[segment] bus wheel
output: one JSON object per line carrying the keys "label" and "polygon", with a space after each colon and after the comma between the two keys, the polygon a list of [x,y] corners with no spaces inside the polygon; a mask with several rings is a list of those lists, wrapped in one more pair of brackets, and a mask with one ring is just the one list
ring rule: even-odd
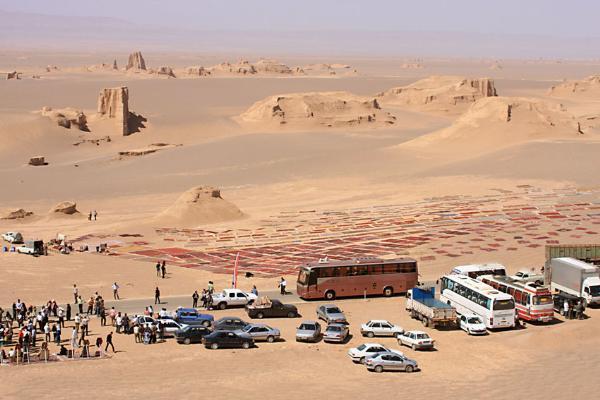
{"label": "bus wheel", "polygon": [[330,300],[334,300],[335,298],[335,292],[333,290],[329,290],[325,292],[325,299]]}
{"label": "bus wheel", "polygon": [[385,297],[389,297],[393,295],[393,288],[388,286],[384,288],[383,293]]}

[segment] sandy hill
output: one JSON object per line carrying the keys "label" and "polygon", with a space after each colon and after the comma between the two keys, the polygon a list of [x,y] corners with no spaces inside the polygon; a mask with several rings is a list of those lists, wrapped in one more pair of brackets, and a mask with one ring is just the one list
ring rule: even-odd
{"label": "sandy hill", "polygon": [[488,78],[473,79],[459,76],[432,76],[403,87],[395,87],[377,95],[383,104],[406,106],[424,111],[435,111],[447,113],[459,113],[463,111],[471,104],[481,98],[495,96],[497,95],[493,80]]}
{"label": "sandy hill", "polygon": [[488,97],[477,101],[449,127],[417,138],[396,147],[405,149],[442,154],[449,158],[474,156],[481,153],[493,151],[501,148],[534,140],[547,140],[565,138],[577,138],[582,136],[577,120],[561,105],[547,102],[538,99],[511,97]]}
{"label": "sandy hill", "polygon": [[225,200],[221,197],[220,190],[216,188],[208,186],[199,186],[190,189],[182,194],[172,205],[162,212],[156,217],[154,222],[162,224],[172,227],[194,227],[202,224],[217,223],[239,219],[244,217],[244,214],[233,204]]}
{"label": "sandy hill", "polygon": [[287,124],[295,126],[308,125],[318,125],[330,127],[363,126],[379,126],[395,124],[395,117],[382,109],[376,99],[358,96],[347,92],[313,92],[311,93],[296,93],[272,96],[257,102],[239,117],[242,122],[273,124]]}
{"label": "sandy hill", "polygon": [[578,99],[593,100],[600,100],[600,75],[594,75],[581,80],[567,81],[553,87],[549,90],[549,94],[554,97]]}

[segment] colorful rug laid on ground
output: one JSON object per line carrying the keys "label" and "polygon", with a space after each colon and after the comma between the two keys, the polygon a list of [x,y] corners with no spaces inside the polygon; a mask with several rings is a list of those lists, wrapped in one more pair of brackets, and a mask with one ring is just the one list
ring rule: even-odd
{"label": "colorful rug laid on ground", "polygon": [[[479,197],[469,196],[457,196],[427,199],[412,203],[351,209],[342,211],[308,210],[293,212],[284,212],[258,222],[255,229],[214,230],[161,228],[156,230],[162,242],[149,243],[132,234],[94,236],[90,235],[76,239],[76,244],[101,238],[108,244],[113,255],[154,263],[158,260],[166,260],[168,264],[220,273],[231,273],[236,255],[239,251],[239,271],[268,275],[279,275],[292,272],[304,263],[327,256],[331,259],[347,259],[357,257],[389,257],[410,255],[421,261],[430,261],[440,257],[452,258],[477,252],[515,251],[523,247],[535,248],[550,244],[558,244],[558,237],[591,242],[598,241],[600,229],[600,191],[580,191],[573,189],[544,191],[524,184],[513,191],[497,189],[498,194]],[[131,237],[136,239],[130,242],[124,240]]]}

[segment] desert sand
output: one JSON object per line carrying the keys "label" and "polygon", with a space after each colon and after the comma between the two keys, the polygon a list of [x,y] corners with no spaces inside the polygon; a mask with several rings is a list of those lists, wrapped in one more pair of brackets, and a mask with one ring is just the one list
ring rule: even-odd
{"label": "desert sand", "polygon": [[[13,253],[0,253],[0,305],[6,307],[18,298],[38,305],[50,299],[69,301],[73,282],[88,296],[97,290],[109,297],[111,283],[119,281],[124,299],[149,299],[158,284],[165,296],[189,295],[212,280],[219,289],[230,285],[234,254],[241,251],[241,272],[253,272],[253,278],[239,277],[243,289],[273,290],[282,274],[294,287],[296,266],[310,256],[345,257],[351,255],[410,256],[418,259],[422,281],[435,280],[458,264],[495,261],[505,263],[510,272],[543,265],[545,243],[598,243],[600,117],[597,78],[600,63],[538,60],[320,58],[295,56],[271,58],[137,52],[91,55],[7,52],[0,55],[0,71],[21,71],[21,79],[0,80],[0,210],[0,231],[21,231],[25,237],[49,240],[63,233],[75,246],[107,244],[111,255],[88,252],[33,258]],[[359,323],[382,317],[408,328],[420,328],[404,311],[402,298],[339,301],[350,318],[353,339],[346,345],[302,345],[292,340],[297,320],[268,321],[282,330],[285,341],[247,351],[209,351],[200,346],[180,346],[172,341],[150,346],[135,345],[132,337],[116,336],[117,353],[104,360],[3,368],[0,372],[8,383],[25,377],[35,383],[26,393],[37,398],[73,395],[82,385],[74,376],[100,376],[109,386],[85,393],[88,398],[104,398],[110,391],[135,398],[172,396],[174,389],[184,397],[195,398],[199,385],[206,394],[296,399],[312,396],[334,398],[418,395],[463,398],[504,398],[513,393],[532,398],[566,395],[594,396],[593,368],[598,358],[599,311],[591,308],[586,321],[562,321],[473,339],[459,331],[428,330],[438,343],[438,352],[403,351],[420,362],[422,373],[374,375],[347,359],[346,350],[365,341],[358,334]],[[153,270],[156,259],[168,259],[168,279],[158,279]],[[298,304],[304,318],[313,319],[317,301]],[[22,391],[10,385],[3,390],[4,398],[16,398]],[[48,165],[28,166],[31,157],[43,156]],[[92,333],[108,333],[93,320]],[[243,316],[243,309],[214,314]],[[93,209],[99,213],[96,222],[86,218]],[[554,368],[557,355],[566,368]],[[397,347],[392,338],[380,342]]]}

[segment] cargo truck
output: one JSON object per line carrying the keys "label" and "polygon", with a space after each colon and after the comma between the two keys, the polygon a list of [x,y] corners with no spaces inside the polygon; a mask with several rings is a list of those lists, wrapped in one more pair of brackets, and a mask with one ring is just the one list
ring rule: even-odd
{"label": "cargo truck", "polygon": [[416,287],[407,291],[406,309],[410,312],[413,319],[421,320],[424,326],[434,328],[437,326],[445,326],[457,323],[457,314],[455,308],[445,303],[440,301],[435,298],[435,287]]}
{"label": "cargo truck", "polygon": [[592,304],[600,304],[600,272],[598,267],[570,257],[564,257],[560,258],[554,258],[547,262],[546,267],[546,284],[550,283],[551,289],[557,292],[569,294],[582,299],[585,306]]}

